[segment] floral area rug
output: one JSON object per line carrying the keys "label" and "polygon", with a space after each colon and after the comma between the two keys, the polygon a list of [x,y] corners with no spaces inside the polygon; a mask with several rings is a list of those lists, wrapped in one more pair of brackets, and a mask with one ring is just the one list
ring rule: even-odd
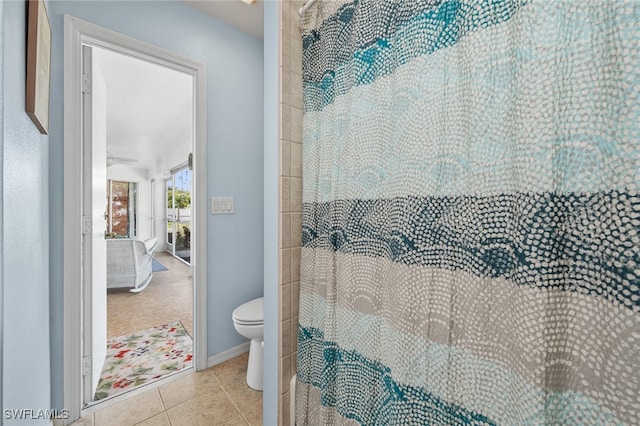
{"label": "floral area rug", "polygon": [[107,354],[105,362],[95,395],[94,400],[100,400],[130,389],[188,367],[192,366],[192,339],[180,321],[169,324],[160,325],[146,330],[112,338],[107,340]]}

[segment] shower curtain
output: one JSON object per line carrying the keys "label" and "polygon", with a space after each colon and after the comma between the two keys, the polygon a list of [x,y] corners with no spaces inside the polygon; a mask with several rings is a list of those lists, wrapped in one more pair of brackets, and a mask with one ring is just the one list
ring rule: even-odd
{"label": "shower curtain", "polygon": [[298,425],[360,424],[367,425],[491,424],[510,425],[595,425],[640,424],[640,2],[633,0],[361,0],[341,1],[319,0],[302,19],[304,100],[303,233],[297,364],[296,416]]}

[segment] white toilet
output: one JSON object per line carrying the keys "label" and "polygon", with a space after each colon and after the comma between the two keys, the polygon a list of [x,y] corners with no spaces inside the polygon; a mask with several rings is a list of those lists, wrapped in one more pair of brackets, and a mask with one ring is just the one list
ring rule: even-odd
{"label": "white toilet", "polygon": [[232,318],[235,330],[242,336],[251,340],[250,347],[246,381],[249,387],[258,391],[263,391],[263,348],[262,346],[264,326],[263,297],[249,301],[239,306],[233,311]]}

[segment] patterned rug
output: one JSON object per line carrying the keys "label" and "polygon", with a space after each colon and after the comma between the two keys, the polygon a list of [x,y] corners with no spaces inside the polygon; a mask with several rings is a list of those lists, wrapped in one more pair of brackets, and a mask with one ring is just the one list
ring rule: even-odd
{"label": "patterned rug", "polygon": [[180,321],[169,324],[160,325],[146,330],[112,338],[107,340],[107,354],[99,383],[93,400],[100,400],[109,397],[172,373],[192,366],[192,339]]}

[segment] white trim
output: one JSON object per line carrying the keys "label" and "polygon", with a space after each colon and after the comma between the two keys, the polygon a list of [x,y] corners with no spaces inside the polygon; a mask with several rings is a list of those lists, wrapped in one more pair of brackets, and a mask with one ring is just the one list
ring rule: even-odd
{"label": "white trim", "polygon": [[210,368],[214,366],[222,363],[228,360],[248,352],[251,341],[246,342],[212,356],[208,358],[207,363],[207,368]]}
{"label": "white trim", "polygon": [[197,230],[193,252],[196,266],[193,274],[194,286],[194,358],[196,370],[207,369],[207,262],[206,227],[207,223],[206,134],[206,68],[204,64],[196,62],[155,46],[103,28],[65,14],[64,19],[64,231],[64,250],[63,271],[64,293],[63,300],[64,342],[63,357],[64,378],[63,405],[69,410],[70,416],[66,423],[71,423],[80,417],[82,408],[81,375],[81,302],[82,298],[81,225],[82,161],[81,90],[81,47],[83,43],[108,49],[139,58],[192,75],[194,84],[194,113],[195,146],[193,218]]}

